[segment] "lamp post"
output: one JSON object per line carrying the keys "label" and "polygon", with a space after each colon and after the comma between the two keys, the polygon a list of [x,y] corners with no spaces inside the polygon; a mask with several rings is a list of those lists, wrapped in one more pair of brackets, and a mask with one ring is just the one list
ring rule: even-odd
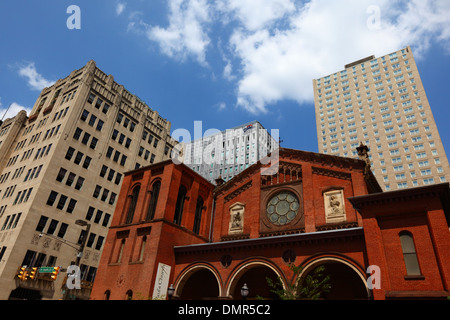
{"label": "lamp post", "polygon": [[246,300],[247,297],[249,293],[249,288],[248,288],[246,283],[245,282],[241,289],[241,295],[244,301],[245,300]]}
{"label": "lamp post", "polygon": [[[79,245],[76,262],[75,263],[76,266],[79,267],[81,263],[81,260],[87,239],[88,238],[91,225],[87,222],[79,219],[75,221],[75,224],[84,227],[86,227],[85,234],[80,245]],[[67,300],[69,296],[69,290],[70,290],[66,285],[66,288],[63,296],[63,300]]]}
{"label": "lamp post", "polygon": [[167,291],[168,299],[171,300],[174,293],[175,291],[175,287],[174,289],[173,284],[171,284],[168,289]]}
{"label": "lamp post", "polygon": [[86,232],[84,237],[83,238],[78,251],[76,262],[76,266],[80,266],[81,258],[83,254],[84,249],[87,239],[88,238],[91,225],[85,221],[83,220],[77,220],[76,219],[75,224],[86,227]]}

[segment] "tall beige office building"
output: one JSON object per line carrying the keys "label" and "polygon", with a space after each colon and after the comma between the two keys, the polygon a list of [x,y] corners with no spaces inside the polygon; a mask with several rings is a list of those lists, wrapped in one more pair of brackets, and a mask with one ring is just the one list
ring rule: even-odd
{"label": "tall beige office building", "polygon": [[[23,111],[13,118],[5,121],[0,127],[0,300],[11,299],[59,299],[63,297],[82,299],[88,298],[117,200],[124,172],[142,166],[168,159],[175,142],[170,136],[170,123],[115,81],[111,75],[107,75],[98,68],[93,60],[86,65],[42,91],[29,116]],[[78,264],[80,268],[80,283],[74,280],[69,283],[73,290],[63,292],[68,266]],[[27,268],[28,276],[26,280],[19,279],[18,272],[23,265]],[[61,270],[55,281],[50,278],[54,266],[60,266]],[[30,279],[33,266],[39,272],[34,279]]]}
{"label": "tall beige office building", "polygon": [[410,46],[377,59],[373,56],[348,64],[343,70],[313,81],[315,100],[315,107],[319,152],[348,157],[357,157],[356,148],[362,142],[370,148],[370,157],[372,169],[380,184],[386,191],[450,181],[450,168],[422,82]]}

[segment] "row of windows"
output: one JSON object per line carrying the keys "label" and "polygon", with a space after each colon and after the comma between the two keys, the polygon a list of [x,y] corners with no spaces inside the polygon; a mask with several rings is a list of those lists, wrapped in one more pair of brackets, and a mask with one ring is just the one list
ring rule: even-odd
{"label": "row of windows", "polygon": [[[423,185],[427,185],[434,184],[436,183],[436,179],[434,178],[426,178],[422,180]],[[397,183],[397,188],[401,189],[409,187],[408,182],[401,182]],[[419,186],[419,181],[415,180],[414,180],[410,183],[412,183],[412,187],[416,187]],[[446,178],[444,176],[440,176],[442,177],[437,178],[439,182],[443,183],[446,182]],[[392,190],[390,184],[386,184],[385,187],[386,191]]]}
{"label": "row of windows", "polygon": [[[113,181],[114,179],[114,183],[117,185],[119,185],[121,181],[122,175],[121,173],[115,171],[114,169],[110,168],[109,168],[105,165],[103,165],[101,170],[100,173],[100,177],[104,178],[106,175],[106,177],[108,181]],[[114,178],[115,175],[115,180]]]}
{"label": "row of windows", "polygon": [[[76,179],[76,174],[72,172],[70,172],[67,177],[66,182],[65,184],[70,187],[72,186],[75,180],[76,180],[76,182],[74,188],[77,190],[81,190],[85,180],[83,177],[79,176],[77,180]],[[65,178],[68,171],[68,170],[64,168],[60,168],[60,170],[55,180],[62,183]]]}
{"label": "row of windows", "polygon": [[[132,132],[134,132],[136,125],[136,123],[131,120],[127,117],[123,116],[125,115],[121,113],[119,113],[117,118],[116,121],[118,124],[122,124],[123,127],[128,129]],[[122,122],[123,120],[123,124]]]}
{"label": "row of windows", "polygon": [[[57,233],[56,232],[56,236],[60,238],[64,238],[65,235],[68,227],[68,224],[64,223],[59,224],[59,220],[52,219],[49,224],[47,228],[45,233],[50,235],[54,235],[59,225],[59,229]],[[45,216],[41,215],[40,220],[39,220],[35,230],[39,232],[44,232],[45,229],[49,220],[49,218]]]}
{"label": "row of windows", "polygon": [[[78,165],[82,162],[82,161],[84,157],[84,160],[82,166],[84,169],[88,169],[90,165],[92,158],[86,155],[86,156],[81,152],[78,151],[74,159],[74,163]],[[76,150],[74,148],[70,147],[69,147],[67,152],[64,158],[70,161],[75,153]]]}
{"label": "row of windows", "polygon": [[[146,162],[149,158],[150,156],[150,163],[154,163],[155,158],[155,154],[154,154],[142,147],[140,147],[138,154],[141,158],[142,156]],[[150,155],[151,153],[151,157]]]}
{"label": "row of windows", "polygon": [[[117,150],[115,150],[115,153],[113,147],[109,146],[106,155],[106,157],[109,159],[113,156],[112,160],[117,163],[119,160],[120,158],[120,164],[121,166],[125,166],[127,158],[128,157],[124,154],[122,154]],[[114,153],[114,157],[113,154],[113,152]]]}
{"label": "row of windows", "polygon": [[[94,125],[97,131],[101,131],[103,127],[104,123],[104,121],[100,119],[97,119],[97,116],[93,114],[91,114],[91,115],[88,122],[87,122],[89,126],[94,127]],[[89,116],[89,114],[90,114],[88,110],[84,109],[80,119],[85,122]]]}
{"label": "row of windows", "polygon": [[[187,190],[185,186],[181,185],[178,191],[178,193],[173,223],[181,225],[185,204],[186,199],[187,201]],[[156,206],[158,201],[159,193],[161,185],[160,181],[156,181],[152,187],[151,197],[145,220],[148,221],[153,219],[155,214]],[[131,193],[131,199],[127,211],[126,210],[125,224],[130,224],[133,222],[136,206],[138,202],[140,193],[140,184],[139,186],[134,187]],[[204,209],[204,201],[202,197],[198,196],[196,204],[194,219],[193,232],[198,234],[200,231],[202,213]]]}
{"label": "row of windows", "polygon": [[64,95],[60,105],[61,105],[71,100],[73,100],[77,92],[77,90],[74,90],[69,93],[67,93]]}
{"label": "row of windows", "polygon": [[[94,106],[95,108],[101,110],[106,115],[110,107],[110,104],[106,102],[104,102],[102,98],[98,97]],[[96,98],[96,96],[94,93],[90,93],[90,94],[87,101],[90,104],[92,104]]]}
{"label": "row of windows", "polygon": [[5,220],[4,224],[2,226],[1,231],[5,230],[14,229],[17,225],[19,221],[22,214],[23,213],[17,213],[19,214],[8,215]]}
{"label": "row of windows", "polygon": [[121,132],[119,136],[119,131],[116,129],[114,129],[112,135],[111,139],[118,142],[121,146],[125,141],[124,147],[128,149],[130,147],[131,143],[131,139],[127,137],[122,133]]}
{"label": "row of windows", "polygon": [[[33,168],[29,169],[24,179],[24,182],[34,179],[38,178],[43,166],[44,165],[40,165]],[[24,168],[26,167],[21,167]]]}
{"label": "row of windows", "polygon": [[152,134],[145,130],[143,131],[142,140],[147,141],[150,145],[153,141],[153,147],[157,147],[159,140],[152,135]]}
{"label": "row of windows", "polygon": [[57,257],[50,255],[47,259],[47,255],[44,253],[38,253],[34,251],[30,250],[27,250],[22,263],[21,265],[26,266],[30,268],[35,267],[54,267],[56,264]]}
{"label": "row of windows", "polygon": [[[95,190],[94,188],[93,197],[97,199],[98,199],[101,193],[100,201],[106,202],[111,205],[113,205],[117,196],[117,194],[113,192],[109,192],[111,191],[99,185],[96,185]],[[103,188],[103,193],[102,191]]]}
{"label": "row of windows", "polygon": [[[65,195],[61,194],[59,197],[59,201],[57,203],[56,208],[60,210],[64,210],[68,197]],[[46,203],[47,205],[52,207],[56,201],[57,198],[59,194],[55,191],[51,191],[51,192]],[[71,198],[66,209],[67,214],[68,213],[73,213],[77,203],[77,200]]]}
{"label": "row of windows", "polygon": [[13,203],[13,205],[24,203],[26,203],[28,200],[32,192],[33,188],[28,188],[30,189],[24,189],[26,190],[19,191]]}
{"label": "row of windows", "polygon": [[[91,138],[91,134],[90,134],[87,132],[85,132],[81,141],[82,144],[87,145],[88,145],[90,139],[91,141],[89,147],[95,150],[98,140],[96,137],[92,136],[92,140]],[[80,139],[81,135],[83,132],[83,130],[77,127],[74,133],[73,138],[78,141]]]}
{"label": "row of windows", "polygon": [[100,221],[103,227],[108,227],[108,224],[112,216],[108,213],[104,213],[103,211],[90,206],[87,211],[85,219],[90,222],[94,216],[93,223],[100,224]]}
{"label": "row of windows", "polygon": [[7,127],[1,130],[0,135],[0,137],[6,134],[9,130],[10,126]]}
{"label": "row of windows", "polygon": [[18,186],[16,185],[12,186],[10,186],[6,189],[4,194],[3,195],[2,199],[4,199],[10,197],[14,194],[15,188]]}
{"label": "row of windows", "polygon": [[54,118],[53,116],[52,122],[53,122],[65,117],[69,109],[69,107],[66,107],[66,108],[59,111],[55,113]]}

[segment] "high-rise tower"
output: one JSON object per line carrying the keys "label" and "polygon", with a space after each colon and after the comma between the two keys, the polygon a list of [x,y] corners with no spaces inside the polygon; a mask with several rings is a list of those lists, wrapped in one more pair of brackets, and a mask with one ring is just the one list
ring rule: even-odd
{"label": "high-rise tower", "polygon": [[349,64],[343,70],[313,81],[319,152],[349,157],[357,157],[356,148],[362,142],[370,147],[372,170],[385,191],[450,181],[450,168],[426,94],[410,46],[400,50],[378,58],[371,56]]}
{"label": "high-rise tower", "polygon": [[[101,71],[93,60],[86,65],[42,91],[28,117],[24,111],[12,119],[8,119],[0,126],[0,299],[58,299],[62,297],[65,271],[71,265],[78,265],[81,272],[81,289],[66,292],[66,297],[88,298],[117,199],[124,172],[170,158],[171,150],[176,143],[169,135],[171,124],[137,97],[115,82],[113,77]],[[24,267],[30,276],[33,266],[37,272],[35,279],[20,280],[17,276],[20,267]],[[58,266],[62,267],[55,281],[51,279],[51,272]]]}

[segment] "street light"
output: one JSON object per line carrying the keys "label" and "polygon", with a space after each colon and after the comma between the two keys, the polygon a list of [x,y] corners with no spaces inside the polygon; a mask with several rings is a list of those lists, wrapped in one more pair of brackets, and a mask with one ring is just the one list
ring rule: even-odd
{"label": "street light", "polygon": [[175,287],[174,289],[173,284],[171,284],[168,289],[167,292],[169,300],[171,300],[173,295],[175,291]]}
{"label": "street light", "polygon": [[244,301],[245,300],[246,300],[247,297],[249,293],[249,288],[248,288],[246,283],[245,282],[241,289],[241,295]]}
{"label": "street light", "polygon": [[84,248],[88,237],[91,225],[87,222],[79,219],[75,221],[75,224],[84,227],[86,227],[85,234],[85,235],[83,238],[78,251],[76,263],[77,266],[80,266],[81,256],[82,258]]}

